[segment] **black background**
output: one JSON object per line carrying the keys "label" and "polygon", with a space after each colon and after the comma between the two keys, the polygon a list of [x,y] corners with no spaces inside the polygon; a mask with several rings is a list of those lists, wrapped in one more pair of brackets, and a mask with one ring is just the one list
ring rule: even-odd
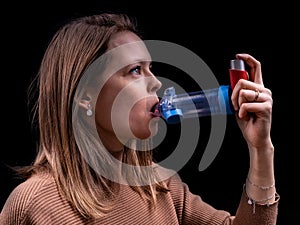
{"label": "black background", "polygon": [[[31,132],[27,104],[27,88],[32,78],[37,72],[41,58],[50,39],[54,33],[62,24],[75,17],[103,12],[124,12],[136,17],[140,28],[144,33],[145,39],[162,40],[176,43],[191,50],[204,60],[214,73],[220,83],[229,83],[228,70],[229,60],[234,58],[235,53],[246,52],[256,57],[262,64],[263,77],[265,86],[271,89],[274,98],[272,136],[276,152],[275,159],[276,186],[281,198],[279,208],[278,225],[292,224],[296,217],[296,211],[299,210],[297,181],[299,177],[298,161],[297,157],[299,149],[297,137],[299,133],[298,118],[298,99],[299,55],[300,21],[296,6],[287,1],[262,5],[258,2],[248,1],[243,3],[231,1],[219,3],[215,1],[204,3],[193,1],[185,1],[165,3],[161,1],[144,1],[127,3],[120,1],[100,1],[96,4],[87,2],[76,3],[72,2],[55,3],[51,1],[32,5],[13,3],[1,8],[1,36],[2,44],[1,53],[2,57],[1,64],[2,96],[1,103],[2,123],[0,160],[1,164],[0,200],[1,208],[8,195],[20,181],[13,180],[12,173],[6,166],[26,165],[32,161],[35,153],[34,136]],[[246,146],[234,119],[229,116],[224,141],[221,149],[213,163],[204,171],[198,171],[198,167],[209,132],[202,131],[205,127],[209,128],[209,118],[200,118],[201,126],[201,140],[193,157],[179,173],[184,181],[189,184],[191,191],[197,194],[217,208],[221,208],[234,213],[238,203],[248,167],[248,158]],[[168,153],[161,150],[157,157],[165,157]],[[192,87],[188,80],[183,79],[181,84]],[[174,125],[173,130],[177,129]]]}

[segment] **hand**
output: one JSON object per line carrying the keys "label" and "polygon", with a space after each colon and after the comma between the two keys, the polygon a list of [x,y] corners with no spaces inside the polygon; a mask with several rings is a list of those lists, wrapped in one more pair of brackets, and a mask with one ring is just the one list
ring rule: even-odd
{"label": "hand", "polygon": [[273,102],[272,95],[271,91],[267,88],[265,88],[263,82],[260,62],[250,55],[248,54],[237,54],[236,57],[244,60],[246,64],[250,66],[250,79],[248,80],[240,79],[235,86],[233,90],[231,98],[236,114],[237,121],[245,139],[250,147],[259,148],[263,147],[271,143],[270,132],[271,128],[272,112],[272,108]]}

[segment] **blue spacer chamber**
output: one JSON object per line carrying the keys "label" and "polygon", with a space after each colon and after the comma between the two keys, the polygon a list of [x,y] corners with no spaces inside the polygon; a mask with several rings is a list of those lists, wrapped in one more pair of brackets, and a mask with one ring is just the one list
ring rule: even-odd
{"label": "blue spacer chamber", "polygon": [[222,85],[217,88],[187,93],[179,94],[175,94],[175,90],[174,87],[167,88],[164,93],[164,95],[159,104],[158,109],[161,115],[168,124],[173,124],[180,123],[183,118],[199,117],[206,116],[233,114],[233,109],[230,98],[231,94],[231,87],[228,85]]}

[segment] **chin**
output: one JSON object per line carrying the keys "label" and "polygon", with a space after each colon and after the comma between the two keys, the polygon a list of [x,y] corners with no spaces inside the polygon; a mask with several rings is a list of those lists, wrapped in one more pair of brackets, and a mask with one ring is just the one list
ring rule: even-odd
{"label": "chin", "polygon": [[157,119],[156,120],[155,118],[151,120],[149,124],[150,136],[148,137],[152,137],[156,135],[158,131],[158,122],[159,118]]}
{"label": "chin", "polygon": [[144,140],[150,138],[152,136],[150,131],[149,130],[146,132],[147,131],[143,132],[137,132],[139,133],[133,132],[133,133],[135,137],[136,138],[142,140]]}
{"label": "chin", "polygon": [[147,127],[148,128],[142,129],[143,130],[136,128],[138,129],[133,130],[133,133],[135,137],[141,140],[147,139],[152,137],[156,135],[158,131],[158,123],[156,119],[152,119]]}

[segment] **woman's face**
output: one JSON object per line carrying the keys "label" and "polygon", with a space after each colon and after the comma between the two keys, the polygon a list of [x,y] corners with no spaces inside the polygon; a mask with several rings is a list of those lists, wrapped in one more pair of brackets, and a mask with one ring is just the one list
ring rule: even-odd
{"label": "woman's face", "polygon": [[[109,75],[100,92],[96,104],[96,123],[98,132],[102,141],[107,141],[117,143],[124,142],[131,138],[145,139],[154,135],[157,131],[157,123],[159,119],[151,111],[152,107],[159,101],[156,92],[162,85],[151,72],[151,60],[149,53],[139,37],[131,32],[125,31],[113,35],[108,45],[108,52],[112,50],[112,56],[108,66],[114,66],[116,69]],[[117,68],[121,65],[121,69]]]}

